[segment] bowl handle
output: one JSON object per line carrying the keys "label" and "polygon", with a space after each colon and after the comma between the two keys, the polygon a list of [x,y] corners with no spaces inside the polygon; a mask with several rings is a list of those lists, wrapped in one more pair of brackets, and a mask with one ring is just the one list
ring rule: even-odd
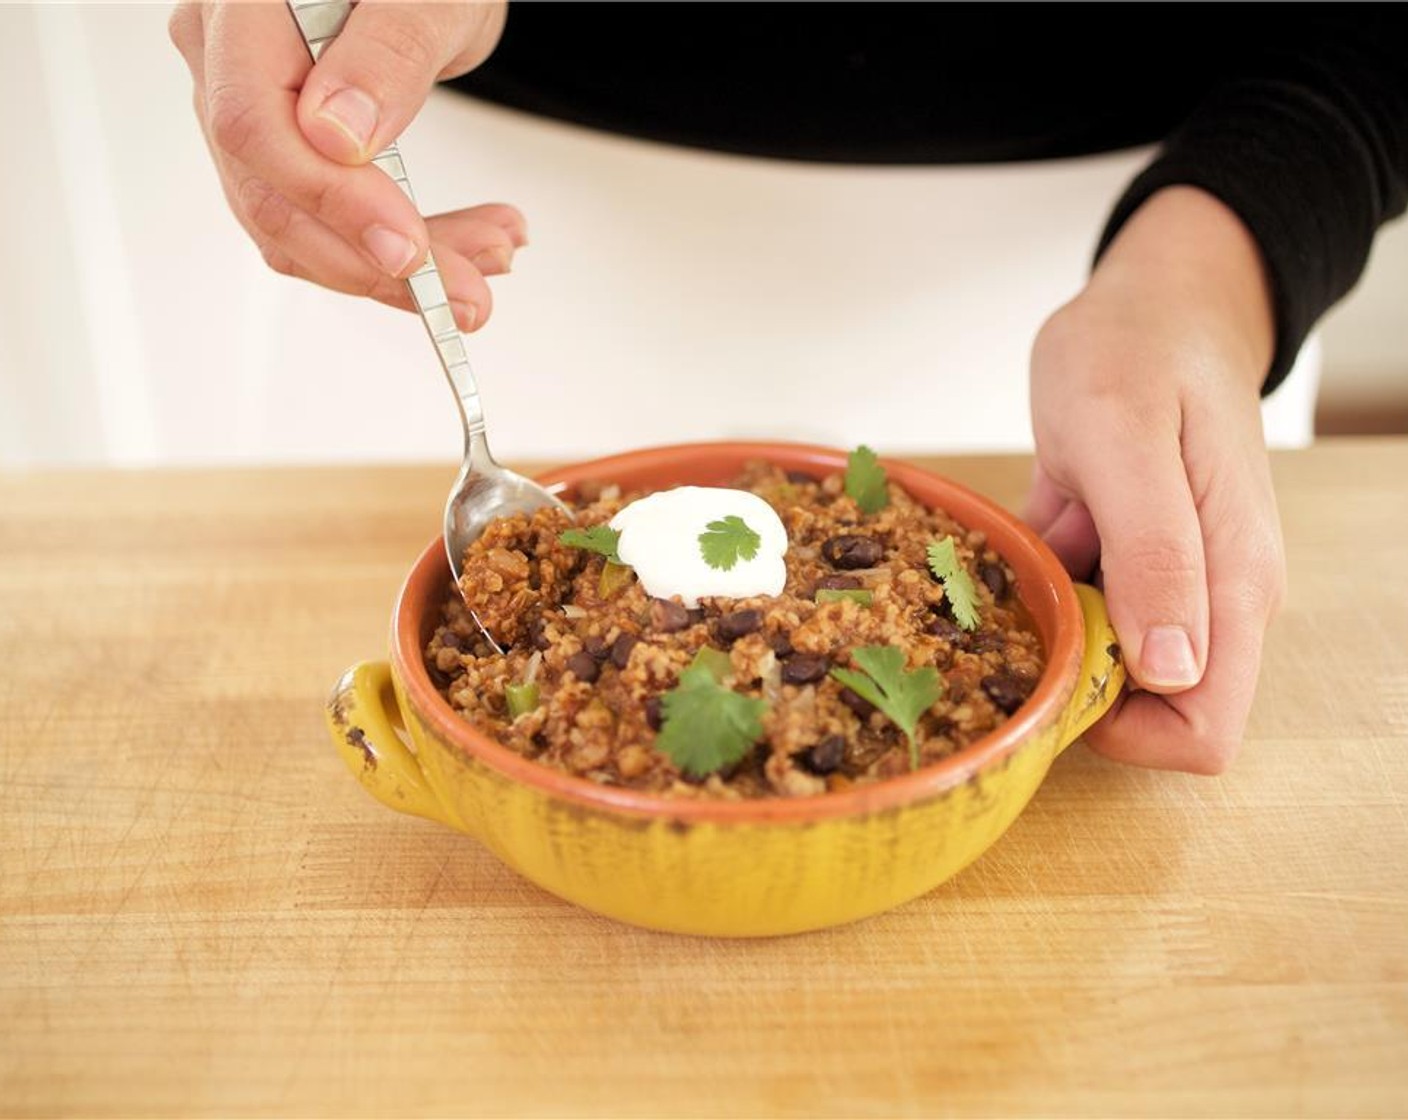
{"label": "bowl handle", "polygon": [[1061,739],[1061,750],[1073,743],[1114,705],[1125,682],[1126,674],[1117,637],[1110,621],[1103,594],[1093,586],[1077,583],[1075,588],[1083,616],[1085,635],[1084,649],[1076,689],[1063,715],[1064,729]]}
{"label": "bowl handle", "polygon": [[325,719],[334,743],[349,769],[368,792],[392,809],[448,824],[452,824],[428,783],[416,756],[409,750],[395,730],[395,724],[404,725],[387,661],[368,661],[350,667],[336,684],[326,706]]}

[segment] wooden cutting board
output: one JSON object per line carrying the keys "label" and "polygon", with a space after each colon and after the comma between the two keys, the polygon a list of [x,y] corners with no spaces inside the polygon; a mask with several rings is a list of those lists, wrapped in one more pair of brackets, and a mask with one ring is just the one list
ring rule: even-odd
{"label": "wooden cutting board", "polygon": [[[1270,636],[1258,702],[1239,764],[1219,780],[1139,771],[1071,750],[1009,834],[967,873],[914,904],[849,928],[774,941],[722,942],[646,933],[585,914],[525,883],[467,837],[378,807],[360,790],[324,740],[320,702],[346,664],[383,653],[392,599],[414,555],[434,535],[450,467],[9,475],[0,482],[0,1115],[712,1115],[1408,1116],[1408,482],[1408,440],[1334,442],[1274,460],[1290,558],[1291,598]],[[1019,457],[928,460],[928,464],[1016,507],[1030,464]]]}

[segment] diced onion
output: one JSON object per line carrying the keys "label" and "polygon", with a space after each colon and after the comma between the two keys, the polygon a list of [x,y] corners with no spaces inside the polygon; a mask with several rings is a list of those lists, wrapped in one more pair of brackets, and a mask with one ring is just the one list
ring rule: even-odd
{"label": "diced onion", "polygon": [[781,690],[780,667],[774,651],[769,650],[757,660],[761,678],[763,695],[769,704],[774,706],[781,700]]}

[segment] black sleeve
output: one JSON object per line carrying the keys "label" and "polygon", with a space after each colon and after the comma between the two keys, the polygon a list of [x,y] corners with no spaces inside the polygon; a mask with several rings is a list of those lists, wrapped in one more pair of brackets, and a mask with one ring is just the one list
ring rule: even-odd
{"label": "black sleeve", "polygon": [[1174,184],[1196,185],[1218,197],[1240,216],[1260,246],[1273,292],[1277,348],[1262,391],[1269,394],[1284,378],[1315,321],[1358,282],[1379,225],[1403,213],[1408,195],[1408,66],[1402,6],[1341,4],[1304,13],[1298,5],[1263,5],[1266,38],[1238,72],[1221,81],[1165,140],[1156,160],[1138,176],[1118,202],[1100,240],[1097,260],[1132,213],[1157,190]]}

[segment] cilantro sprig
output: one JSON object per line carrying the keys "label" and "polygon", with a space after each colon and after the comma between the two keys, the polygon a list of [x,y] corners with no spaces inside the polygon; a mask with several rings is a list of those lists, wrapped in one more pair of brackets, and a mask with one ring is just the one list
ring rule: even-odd
{"label": "cilantro sprig", "polygon": [[874,514],[885,508],[888,503],[887,476],[874,451],[865,445],[861,445],[849,454],[844,480],[845,493],[854,500],[864,514]]}
{"label": "cilantro sprig", "polygon": [[942,694],[943,685],[936,670],[931,665],[912,670],[905,670],[905,655],[900,649],[888,646],[868,646],[851,649],[851,661],[860,669],[832,668],[830,675],[874,705],[902,730],[908,739],[911,769],[919,769],[919,753],[916,733],[918,720]]}
{"label": "cilantro sprig", "polygon": [[620,533],[606,524],[598,524],[585,529],[572,528],[563,531],[558,537],[559,543],[569,547],[574,547],[602,555],[608,560],[618,565],[622,563],[617,550],[619,542]]}
{"label": "cilantro sprig", "polygon": [[951,536],[930,543],[926,549],[929,567],[934,576],[941,581],[955,620],[959,626],[968,631],[975,630],[979,624],[978,609],[978,594],[972,578],[957,556],[954,540]]}
{"label": "cilantro sprig", "polygon": [[698,536],[701,554],[706,563],[712,568],[725,571],[731,570],[740,558],[746,561],[752,560],[757,554],[762,538],[741,518],[735,515],[727,515],[722,519],[709,522],[705,531]]}
{"label": "cilantro sprig", "polygon": [[683,773],[698,777],[723,769],[742,758],[763,734],[762,717],[768,708],[765,701],[740,694],[721,684],[730,667],[728,656],[721,651],[705,647],[681,674],[677,687],[662,695],[663,723],[655,746],[673,760]]}

